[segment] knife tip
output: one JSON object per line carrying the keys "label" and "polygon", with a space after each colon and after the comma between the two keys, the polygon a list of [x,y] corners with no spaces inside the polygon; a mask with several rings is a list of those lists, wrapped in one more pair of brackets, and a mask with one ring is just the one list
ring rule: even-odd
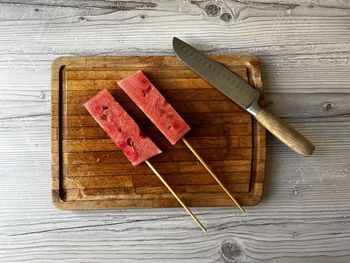
{"label": "knife tip", "polygon": [[175,37],[173,37],[172,42],[172,46],[176,54],[176,49],[179,45],[179,44],[181,41],[179,38]]}
{"label": "knife tip", "polygon": [[176,43],[182,42],[183,41],[176,37],[173,37],[173,41],[172,39],[173,44]]}

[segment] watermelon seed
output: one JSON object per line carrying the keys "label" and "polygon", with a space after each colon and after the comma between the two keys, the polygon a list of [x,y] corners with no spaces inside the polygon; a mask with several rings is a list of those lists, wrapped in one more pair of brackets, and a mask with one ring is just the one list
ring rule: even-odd
{"label": "watermelon seed", "polygon": [[133,142],[131,138],[128,138],[127,141],[126,141],[129,146],[133,147]]}
{"label": "watermelon seed", "polygon": [[151,88],[150,84],[147,88],[142,91],[143,95],[144,98],[147,94],[148,94],[151,89]]}
{"label": "watermelon seed", "polygon": [[120,132],[118,133],[122,132],[122,129],[121,128],[117,128],[117,132]]}
{"label": "watermelon seed", "polygon": [[102,106],[103,110],[107,110],[108,108],[108,106],[106,105],[104,105]]}
{"label": "watermelon seed", "polygon": [[107,119],[107,115],[104,114],[100,117],[105,120]]}

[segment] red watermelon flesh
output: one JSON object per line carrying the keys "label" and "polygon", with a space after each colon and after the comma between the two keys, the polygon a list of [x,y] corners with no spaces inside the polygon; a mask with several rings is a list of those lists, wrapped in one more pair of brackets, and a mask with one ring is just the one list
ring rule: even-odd
{"label": "red watermelon flesh", "polygon": [[173,145],[177,143],[190,129],[190,127],[167,101],[145,75],[142,71],[139,70],[131,75],[119,81],[118,84],[136,104],[147,116]]}
{"label": "red watermelon flesh", "polygon": [[144,135],[137,124],[113,97],[106,88],[83,104],[88,111],[110,137],[119,149],[120,148],[131,163],[135,166],[162,152],[153,142],[150,138]]}

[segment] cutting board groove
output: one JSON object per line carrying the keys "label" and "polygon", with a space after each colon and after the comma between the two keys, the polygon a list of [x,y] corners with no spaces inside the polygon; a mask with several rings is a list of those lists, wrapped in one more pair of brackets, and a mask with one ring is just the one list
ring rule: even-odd
{"label": "cutting board groove", "polygon": [[[177,207],[178,203],[152,172],[145,164],[133,167],[88,113],[82,104],[102,89],[107,88],[137,122],[145,133],[152,138],[163,151],[161,155],[155,157],[150,160],[172,187],[189,206],[225,206],[232,205],[231,201],[181,141],[173,147],[118,86],[117,81],[141,68],[161,92],[192,128],[186,136],[193,146],[217,174],[242,205],[255,205],[261,200],[265,167],[265,130],[247,113],[182,64],[177,58],[170,56],[152,56],[148,57],[62,57],[55,60],[52,66],[52,197],[54,205],[62,209],[92,209],[134,207]],[[241,56],[224,55],[213,57],[263,93],[259,67],[256,59],[251,56]]]}

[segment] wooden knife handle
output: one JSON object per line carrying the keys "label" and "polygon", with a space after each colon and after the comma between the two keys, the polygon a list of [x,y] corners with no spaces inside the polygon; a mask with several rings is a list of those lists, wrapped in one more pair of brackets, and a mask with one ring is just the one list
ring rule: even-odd
{"label": "wooden knife handle", "polygon": [[313,152],[315,147],[312,143],[297,131],[293,128],[286,122],[272,114],[264,109],[260,108],[258,112],[256,113],[255,117],[261,124],[281,141],[296,152],[304,156],[310,156]]}

